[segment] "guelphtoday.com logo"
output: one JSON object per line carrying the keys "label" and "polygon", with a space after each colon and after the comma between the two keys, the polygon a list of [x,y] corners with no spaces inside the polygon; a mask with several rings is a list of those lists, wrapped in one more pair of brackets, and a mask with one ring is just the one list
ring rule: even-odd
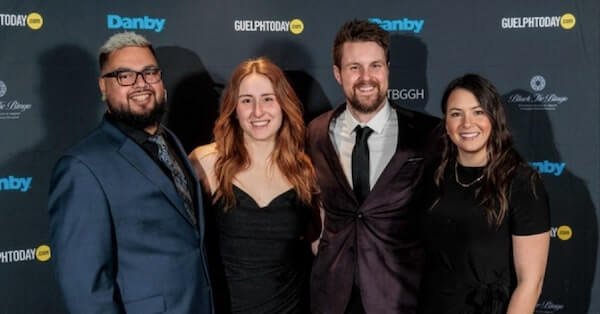
{"label": "guelphtoday.com logo", "polygon": [[558,16],[535,16],[513,17],[505,17],[501,18],[501,29],[526,29],[557,28],[561,28],[565,30],[570,30],[576,25],[576,19],[574,15],[570,13],[566,13]]}
{"label": "guelphtoday.com logo", "polygon": [[0,27],[28,27],[33,30],[39,30],[43,25],[44,20],[40,13],[32,12],[28,14],[12,14],[0,13]]}
{"label": "guelphtoday.com logo", "polygon": [[14,263],[27,262],[34,261],[45,262],[51,259],[51,250],[49,246],[45,244],[43,244],[35,248],[31,248],[10,250],[0,251],[0,264]]}
{"label": "guelphtoday.com logo", "polygon": [[234,20],[233,27],[234,25],[234,31],[239,32],[289,32],[295,35],[299,35],[304,31],[305,27],[304,23],[300,18],[295,18],[291,20]]}

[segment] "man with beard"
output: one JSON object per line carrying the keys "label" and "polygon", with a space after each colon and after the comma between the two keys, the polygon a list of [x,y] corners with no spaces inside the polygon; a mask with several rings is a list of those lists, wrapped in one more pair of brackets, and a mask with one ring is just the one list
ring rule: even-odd
{"label": "man with beard", "polygon": [[99,61],[100,69],[99,87],[108,108],[99,127],[60,158],[53,172],[49,198],[50,235],[55,270],[67,307],[71,313],[213,313],[213,308],[203,243],[204,229],[202,195],[198,182],[181,145],[173,133],[159,123],[165,110],[166,93],[161,77],[161,72],[152,46],[144,37],[130,32],[113,35],[100,49]]}
{"label": "man with beard", "polygon": [[377,25],[366,21],[353,20],[345,23],[336,36],[333,48],[333,73],[345,96],[347,102],[311,121],[308,132],[308,151],[316,168],[325,216],[324,227],[311,277],[311,308],[314,313],[387,313],[402,314],[415,313],[423,256],[418,234],[417,222],[418,212],[424,209],[419,200],[425,170],[428,166],[434,141],[432,136],[439,119],[392,105],[387,98],[389,67],[389,35]]}

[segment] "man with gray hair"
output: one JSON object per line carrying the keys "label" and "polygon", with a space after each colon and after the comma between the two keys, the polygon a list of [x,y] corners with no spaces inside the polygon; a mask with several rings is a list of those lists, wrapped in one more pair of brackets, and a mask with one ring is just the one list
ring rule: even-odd
{"label": "man with gray hair", "polygon": [[114,34],[100,49],[99,62],[100,68],[99,87],[107,106],[105,116],[97,129],[61,157],[55,167],[50,185],[49,205],[50,233],[55,271],[67,306],[71,313],[214,313],[204,246],[204,219],[200,187],[183,149],[175,135],[160,123],[166,104],[166,92],[161,77],[162,73],[151,45],[143,36],[130,32]]}

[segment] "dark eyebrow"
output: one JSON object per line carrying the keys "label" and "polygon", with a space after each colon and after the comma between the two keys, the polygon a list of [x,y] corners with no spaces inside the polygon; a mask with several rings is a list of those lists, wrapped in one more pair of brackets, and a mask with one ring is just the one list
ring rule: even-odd
{"label": "dark eyebrow", "polygon": [[110,72],[116,72],[131,71],[135,71],[129,68],[121,67],[120,67],[118,68],[117,68]]}
{"label": "dark eyebrow", "polygon": [[142,69],[142,71],[147,70],[156,70],[161,68],[155,65],[148,65],[146,66]]}
{"label": "dark eyebrow", "polygon": [[[130,68],[122,67],[120,67],[110,72],[119,72],[128,71],[139,72]],[[158,66],[154,65],[148,65],[143,68],[142,68],[140,72],[148,70],[151,70],[160,69]]]}

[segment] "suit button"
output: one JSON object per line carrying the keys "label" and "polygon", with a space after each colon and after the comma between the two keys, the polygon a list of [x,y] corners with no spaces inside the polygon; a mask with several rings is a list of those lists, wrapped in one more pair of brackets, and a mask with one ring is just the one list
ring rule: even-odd
{"label": "suit button", "polygon": [[363,214],[360,212],[359,211],[356,215],[357,220],[358,219],[362,219],[363,218]]}

